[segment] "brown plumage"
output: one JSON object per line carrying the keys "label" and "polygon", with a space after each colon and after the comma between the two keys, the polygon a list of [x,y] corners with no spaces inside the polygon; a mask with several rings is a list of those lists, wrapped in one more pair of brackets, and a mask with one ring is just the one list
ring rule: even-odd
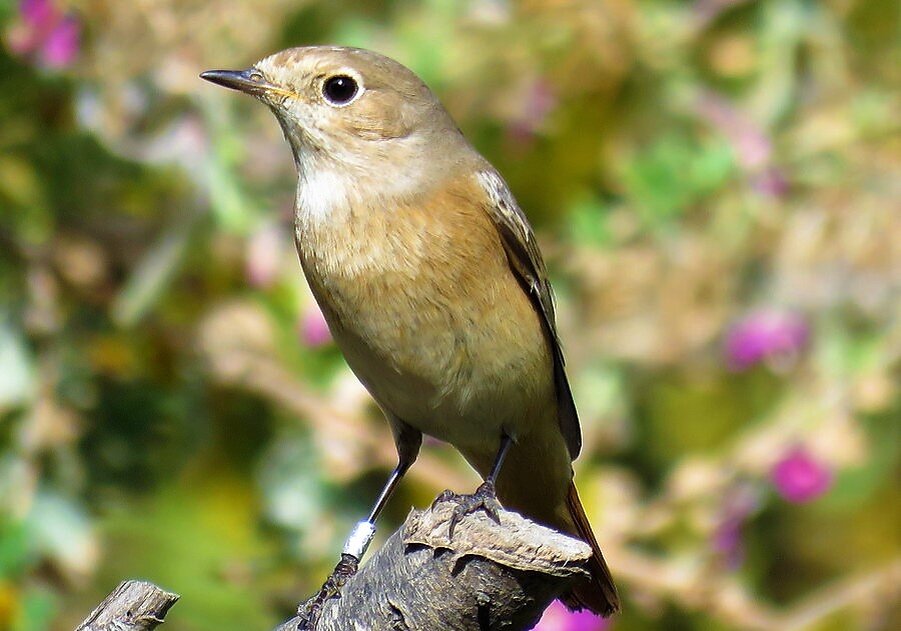
{"label": "brown plumage", "polygon": [[556,328],[553,299],[545,267],[529,223],[496,170],[469,145],[438,101],[414,74],[396,62],[368,51],[331,47],[310,47],[281,52],[240,73],[212,72],[206,78],[254,94],[273,109],[294,152],[299,174],[296,214],[296,244],[305,275],[347,362],[383,409],[394,431],[400,457],[398,478],[415,458],[423,432],[452,443],[484,478],[491,470],[504,435],[514,440],[496,482],[497,496],[505,506],[585,540],[592,546],[591,578],[565,597],[565,603],[608,615],[619,608],[615,587],[573,484],[571,462],[582,447],[579,426]]}

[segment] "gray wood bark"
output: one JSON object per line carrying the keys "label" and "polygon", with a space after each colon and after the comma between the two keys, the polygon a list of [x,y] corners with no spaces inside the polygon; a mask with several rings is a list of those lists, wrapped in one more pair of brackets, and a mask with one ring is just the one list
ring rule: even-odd
{"label": "gray wood bark", "polygon": [[167,592],[149,582],[133,580],[128,580],[123,582],[103,600],[75,631],[150,631],[163,622],[166,614],[179,598],[177,594]]}
{"label": "gray wood bark", "polygon": [[[447,538],[448,521],[454,506],[441,502],[431,510],[411,512],[403,526],[391,536],[383,547],[345,584],[340,597],[329,601],[324,606],[316,631],[395,631],[512,631],[531,628],[549,603],[575,581],[588,576],[584,566],[591,554],[590,548],[583,542],[534,523],[515,513],[502,511],[500,525],[481,512],[467,516],[457,525],[452,543]],[[293,618],[278,627],[276,631],[295,631],[300,619]]]}
{"label": "gray wood bark", "polygon": [[[425,511],[411,511],[402,527],[345,583],[340,596],[324,603],[316,631],[514,631],[532,628],[547,605],[575,582],[588,576],[585,566],[592,552],[584,542],[526,520],[516,513],[501,511],[499,525],[481,511],[467,516],[456,526],[453,541],[448,540],[447,532],[453,504],[441,503]],[[145,581],[123,581],[75,631],[144,631],[156,628],[179,597]],[[300,620],[294,617],[278,627],[275,631],[295,631]]]}

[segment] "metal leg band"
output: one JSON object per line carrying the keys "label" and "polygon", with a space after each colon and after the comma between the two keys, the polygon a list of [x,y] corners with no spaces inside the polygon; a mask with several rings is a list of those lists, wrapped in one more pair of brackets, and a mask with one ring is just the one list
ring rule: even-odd
{"label": "metal leg band", "polygon": [[343,553],[353,556],[358,560],[362,558],[375,535],[376,529],[375,525],[366,519],[357,523],[344,545]]}

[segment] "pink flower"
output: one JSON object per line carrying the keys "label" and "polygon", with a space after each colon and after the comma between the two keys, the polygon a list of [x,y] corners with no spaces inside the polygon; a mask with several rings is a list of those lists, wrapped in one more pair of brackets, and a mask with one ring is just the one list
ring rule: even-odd
{"label": "pink flower", "polygon": [[771,473],[771,479],[778,493],[786,500],[793,503],[803,503],[811,501],[819,497],[829,490],[832,484],[833,478],[831,470],[818,460],[807,450],[802,446],[795,446],[786,453],[774,466]]}
{"label": "pink flower", "polygon": [[529,85],[524,96],[521,101],[522,105],[521,110],[511,122],[507,130],[507,134],[510,139],[521,144],[527,144],[536,136],[541,126],[557,105],[557,97],[552,85],[546,79],[540,78]]}
{"label": "pink flower", "polygon": [[713,21],[724,12],[736,4],[740,4],[743,0],[696,0],[693,7],[695,14],[703,26]]}
{"label": "pink flower", "polygon": [[554,601],[545,611],[539,623],[534,627],[534,631],[603,631],[610,628],[610,620],[598,616],[587,611],[571,612],[559,601]]}
{"label": "pink flower", "polygon": [[738,569],[744,561],[745,550],[743,534],[745,523],[758,507],[758,497],[753,488],[747,485],[738,485],[726,491],[718,522],[713,534],[711,544],[712,549],[719,557],[726,568],[733,570]]}
{"label": "pink flower", "polygon": [[52,25],[58,18],[58,10],[52,5],[51,0],[21,0],[20,5],[20,14],[25,22],[37,28],[47,25]]}
{"label": "pink flower", "polygon": [[728,139],[734,150],[739,163],[743,169],[753,171],[768,165],[772,154],[772,142],[765,132],[752,122],[749,117],[738,109],[724,97],[714,93],[704,93],[698,101],[696,110],[703,119]]}
{"label": "pink flower", "polygon": [[735,324],[728,333],[725,344],[725,355],[730,368],[739,371],[745,370],[763,361],[794,359],[798,353],[806,347],[809,339],[809,329],[807,323],[799,314],[775,310],[760,310],[750,314]]}
{"label": "pink flower", "polygon": [[326,321],[319,307],[312,302],[309,307],[304,313],[301,318],[299,329],[301,339],[304,345],[310,348],[318,348],[326,345],[330,343],[332,339],[331,334]]}
{"label": "pink flower", "polygon": [[74,62],[79,50],[80,43],[81,25],[73,16],[66,16],[53,28],[44,41],[40,51],[40,57],[45,67],[59,69],[69,66]]}
{"label": "pink flower", "polygon": [[769,167],[752,177],[751,182],[753,189],[761,195],[776,198],[783,196],[789,191],[789,184],[782,172],[778,169],[774,167]]}
{"label": "pink flower", "polygon": [[284,250],[284,240],[279,226],[275,224],[267,224],[254,232],[249,238],[246,245],[245,264],[245,275],[248,281],[252,286],[265,289],[271,286],[277,279]]}
{"label": "pink flower", "polygon": [[19,7],[19,21],[10,31],[7,38],[8,46],[13,53],[32,60],[47,68],[60,69],[70,65],[74,62],[80,49],[81,23],[74,15],[64,13],[49,0],[21,0]]}
{"label": "pink flower", "polygon": [[743,536],[744,519],[730,516],[725,518],[717,525],[712,538],[711,545],[714,551],[721,559],[726,568],[732,570],[740,568],[744,561],[745,551]]}
{"label": "pink flower", "polygon": [[780,170],[773,165],[773,144],[769,135],[748,116],[726,98],[713,92],[708,92],[701,95],[696,104],[696,110],[700,118],[724,136],[731,146],[738,164],[748,177],[753,189],[764,196],[777,197],[784,195],[788,190],[788,183]]}

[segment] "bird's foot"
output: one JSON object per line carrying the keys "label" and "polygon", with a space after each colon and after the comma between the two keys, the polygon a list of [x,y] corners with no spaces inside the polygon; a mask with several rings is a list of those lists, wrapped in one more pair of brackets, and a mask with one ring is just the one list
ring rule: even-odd
{"label": "bird's foot", "polygon": [[456,525],[466,516],[482,509],[493,521],[500,525],[500,513],[502,508],[496,496],[495,484],[491,481],[486,479],[473,494],[458,494],[446,489],[432,504],[433,509],[438,503],[451,502],[455,504],[448,526],[448,541],[452,540]]}
{"label": "bird's foot", "polygon": [[340,591],[347,581],[358,571],[359,559],[352,555],[346,553],[341,555],[341,559],[315,596],[298,606],[297,616],[300,620],[297,626],[298,631],[313,631],[322,612],[323,605],[329,600],[335,598],[340,598]]}

